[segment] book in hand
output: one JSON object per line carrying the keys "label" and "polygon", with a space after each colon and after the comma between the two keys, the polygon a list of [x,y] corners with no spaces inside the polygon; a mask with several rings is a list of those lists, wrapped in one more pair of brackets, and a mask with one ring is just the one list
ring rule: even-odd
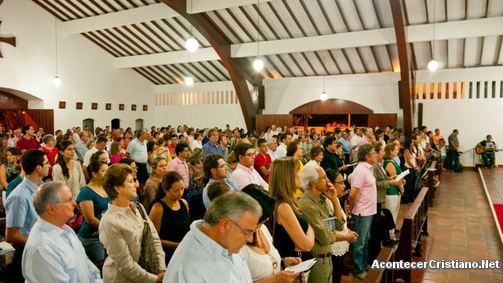
{"label": "book in hand", "polygon": [[396,180],[400,180],[402,179],[410,173],[409,169],[408,169],[404,171],[396,177]]}
{"label": "book in hand", "polygon": [[314,257],[313,259],[307,260],[300,263],[296,265],[287,267],[286,266],[285,270],[288,271],[295,273],[298,273],[307,271],[311,269],[316,262],[316,260]]}

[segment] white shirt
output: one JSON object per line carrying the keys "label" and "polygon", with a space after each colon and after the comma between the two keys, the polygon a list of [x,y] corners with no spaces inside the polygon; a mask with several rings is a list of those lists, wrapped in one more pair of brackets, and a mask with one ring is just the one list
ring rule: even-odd
{"label": "white shirt", "polygon": [[[87,167],[89,165],[91,156],[99,150],[95,147],[94,147],[92,148],[86,152],[85,157],[84,155],[84,160],[83,165]],[[109,155],[107,151],[103,151],[106,156],[107,160],[107,163],[110,163]]]}
{"label": "white shirt", "polygon": [[273,161],[278,158],[276,155],[277,151],[273,151],[270,149],[268,149],[268,154],[270,155],[271,159],[271,161]]}
{"label": "white shirt", "polygon": [[237,186],[240,191],[246,186],[253,183],[263,187],[266,190],[268,190],[268,185],[254,168],[255,167],[248,168],[239,163],[238,163],[237,167],[230,176],[230,180]]}
{"label": "white shirt", "polygon": [[196,139],[195,139],[191,142],[190,143],[190,149],[193,150],[196,148],[198,148],[202,149],[203,146],[201,141]]}
{"label": "white shirt", "polygon": [[252,279],[248,267],[244,258],[241,254],[233,254],[202,232],[198,227],[205,221],[199,220],[192,223],[189,231],[177,248],[166,270],[163,280],[164,283],[191,283],[195,282],[216,283],[251,283]]}
{"label": "white shirt", "polygon": [[361,137],[360,136],[355,134],[351,139],[351,141],[350,141],[353,148],[357,147],[359,145]]}
{"label": "white shirt", "polygon": [[277,148],[275,154],[276,158],[278,158],[285,157],[287,153],[287,148],[286,144],[282,143],[280,143],[280,144]]}
{"label": "white shirt", "polygon": [[147,163],[148,159],[148,156],[147,147],[145,143],[138,140],[138,138],[135,138],[128,144],[127,151],[130,155],[130,157],[138,163]]}
{"label": "white shirt", "polygon": [[22,260],[22,271],[25,278],[25,282],[79,282],[83,283],[92,282],[102,282],[100,272],[93,263],[89,260],[81,243],[74,231],[66,225],[62,228],[56,226],[40,218],[32,229],[24,250]]}
{"label": "white shirt", "polygon": [[[252,276],[252,279],[254,282],[271,276],[280,272],[281,270],[281,257],[277,249],[273,245],[273,241],[272,237],[270,233],[265,225],[261,225],[261,228],[260,228],[266,239],[270,248],[269,254],[258,254],[247,245],[244,245],[240,251],[240,252],[245,258]],[[276,269],[273,268],[273,259],[276,264]]]}

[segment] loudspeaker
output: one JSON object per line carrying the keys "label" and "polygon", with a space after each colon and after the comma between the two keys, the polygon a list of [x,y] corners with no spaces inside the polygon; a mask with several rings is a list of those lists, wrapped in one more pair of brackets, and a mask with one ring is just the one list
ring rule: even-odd
{"label": "loudspeaker", "polygon": [[258,87],[258,109],[260,110],[264,110],[265,108],[265,88],[262,84],[262,86]]}

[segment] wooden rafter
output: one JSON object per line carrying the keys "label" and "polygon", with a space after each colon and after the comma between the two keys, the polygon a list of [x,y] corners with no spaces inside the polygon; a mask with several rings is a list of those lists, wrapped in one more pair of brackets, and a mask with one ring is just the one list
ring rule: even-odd
{"label": "wooden rafter", "polygon": [[206,38],[219,56],[229,74],[239,101],[246,125],[248,129],[255,129],[255,120],[257,109],[250,96],[247,84],[247,80],[256,85],[261,85],[261,79],[246,72],[246,67],[242,65],[242,61],[231,58],[230,53],[231,48],[230,47],[231,43],[223,36],[221,31],[212,24],[208,17],[204,14],[188,14],[186,11],[186,1],[168,0],[162,0],[162,2],[169,6],[192,24],[196,30]]}

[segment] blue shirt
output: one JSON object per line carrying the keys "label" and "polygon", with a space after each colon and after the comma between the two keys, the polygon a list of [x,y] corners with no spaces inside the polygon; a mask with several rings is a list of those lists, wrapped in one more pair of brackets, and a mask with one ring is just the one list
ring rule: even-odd
{"label": "blue shirt", "polygon": [[23,178],[20,173],[17,177],[10,182],[9,183],[6,190],[6,196],[7,198],[17,186],[23,181]]}
{"label": "blue shirt", "polygon": [[138,163],[147,163],[148,157],[147,149],[146,144],[141,142],[136,138],[135,138],[128,144],[127,151],[130,155],[130,157]]}
{"label": "blue shirt", "polygon": [[28,236],[30,231],[37,220],[38,216],[33,205],[33,197],[34,193],[40,184],[35,184],[25,177],[21,183],[17,186],[7,198],[5,203],[6,213],[6,228],[21,228],[21,235]]}
{"label": "blue shirt", "polygon": [[345,139],[341,137],[338,141],[342,143],[343,147],[343,154],[350,154],[350,153],[352,146],[350,142]]}
{"label": "blue shirt", "polygon": [[34,225],[25,247],[22,259],[22,269],[26,282],[78,282],[83,283],[98,282],[102,282],[100,272],[94,264],[89,260],[81,243],[75,233],[70,227],[66,225],[62,228],[56,226],[40,218]]}
{"label": "blue shirt", "polygon": [[225,153],[221,146],[217,143],[218,144],[212,144],[211,141],[208,141],[208,142],[204,144],[202,149],[203,153],[203,157],[205,157],[210,154],[219,154],[223,156]]}
{"label": "blue shirt", "polygon": [[[104,198],[97,193],[89,187],[85,185],[81,190],[77,197],[77,203],[80,203],[82,201],[92,201],[93,205],[94,214],[97,219],[101,219],[102,215],[106,211],[108,207],[108,203],[111,201],[109,197]],[[98,238],[98,230],[90,225],[84,218],[84,220],[80,229],[78,235],[83,238],[89,238],[94,237]]]}
{"label": "blue shirt", "polygon": [[[208,196],[208,191],[207,193],[208,188],[212,183],[216,182],[216,180],[211,178],[208,182],[206,186],[203,190],[203,203],[206,209],[209,205],[211,201],[210,200]],[[222,180],[229,188],[232,191],[239,191],[238,187],[228,178],[226,178]]]}
{"label": "blue shirt", "polygon": [[245,259],[240,253],[233,254],[202,232],[199,227],[204,221],[199,219],[191,224],[191,228],[177,248],[166,270],[163,280],[164,283],[180,283],[185,282],[190,283],[194,282],[217,283],[252,283],[251,275]]}

